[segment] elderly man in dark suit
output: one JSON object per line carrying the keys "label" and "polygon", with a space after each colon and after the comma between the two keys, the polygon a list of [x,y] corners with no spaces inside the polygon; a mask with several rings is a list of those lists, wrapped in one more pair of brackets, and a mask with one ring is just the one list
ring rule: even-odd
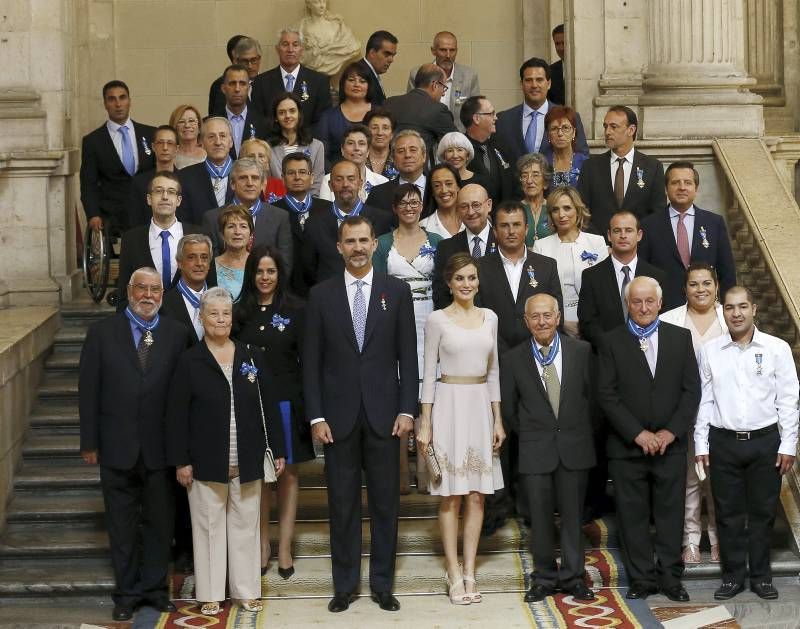
{"label": "elderly man in dark suit", "polygon": [[694,203],[699,185],[699,174],[691,161],[676,161],[667,168],[665,175],[668,206],[644,218],[641,225],[644,235],[640,247],[640,257],[664,270],[667,276],[662,286],[664,293],[664,311],[686,304],[685,285],[686,267],[695,262],[706,262],[715,268],[719,282],[720,295],[724,295],[726,291],[736,283],[736,270],[727,229],[722,216],[696,207]]}
{"label": "elderly man in dark suit", "polygon": [[[525,303],[525,322],[532,338],[508,352],[501,363],[501,389],[503,413],[506,421],[519,435],[519,470],[531,509],[531,546],[535,567],[530,588],[525,597],[525,602],[538,602],[560,590],[583,602],[596,598],[584,582],[584,545],[581,527],[581,516],[588,471],[595,463],[590,406],[593,388],[590,378],[591,347],[587,343],[557,332],[560,321],[559,304],[553,296],[541,293],[528,298]],[[556,509],[560,516],[561,566],[556,565],[553,520]]]}
{"label": "elderly man in dark suit", "polygon": [[294,93],[301,102],[303,124],[309,128],[317,123],[323,111],[331,107],[330,80],[328,76],[300,64],[304,49],[303,34],[293,28],[286,28],[281,31],[275,47],[279,61],[278,65],[257,76],[254,81],[254,88],[260,100],[256,104],[263,116],[269,119],[275,97],[282,92]]}
{"label": "elderly man in dark suit", "polygon": [[435,147],[445,134],[456,130],[451,112],[440,100],[448,89],[444,71],[435,64],[423,64],[417,71],[414,82],[415,88],[406,94],[389,97],[383,105],[396,119],[396,130],[413,129],[420,133],[429,152],[428,156],[431,163],[435,154]]}
{"label": "elderly man in dark suit", "polygon": [[[684,566],[681,555],[685,495],[687,439],[688,431],[696,416],[700,400],[700,380],[690,331],[658,320],[658,313],[662,305],[661,288],[655,279],[640,275],[623,289],[629,316],[627,324],[606,333],[601,342],[598,374],[598,400],[610,424],[607,446],[610,473],[613,480],[623,549],[623,560],[630,582],[626,598],[643,599],[658,590],[672,601],[685,602],[690,598],[681,581]],[[657,534],[651,539],[650,526],[651,517]]]}
{"label": "elderly man in dark suit", "polygon": [[380,107],[387,98],[379,76],[386,73],[394,60],[397,53],[398,38],[386,30],[380,30],[371,34],[367,42],[365,56],[358,63],[362,65],[370,78],[368,89],[368,101],[372,103],[374,107]]}
{"label": "elderly man in dark suit", "polygon": [[344,261],[345,271],[311,288],[308,302],[303,366],[306,409],[314,438],[325,445],[334,594],[328,607],[331,612],[346,611],[359,587],[361,568],[361,473],[365,471],[370,515],[370,585],[373,600],[384,610],[395,611],[401,607],[392,593],[394,573],[399,499],[399,441],[412,429],[412,419],[417,410],[418,374],[415,325],[411,293],[406,282],[373,270],[371,258],[378,244],[370,222],[361,216],[346,217],[339,228],[337,245]]}
{"label": "elderly man in dark suit", "polygon": [[660,161],[635,149],[634,144],[638,130],[638,119],[634,111],[624,106],[614,106],[606,114],[603,124],[605,143],[609,151],[591,157],[584,162],[578,184],[578,189],[583,200],[592,213],[592,232],[600,234],[606,233],[611,215],[620,210],[628,210],[640,219],[666,206],[664,187],[664,169]]}
{"label": "elderly man in dark suit", "polygon": [[167,576],[171,538],[173,530],[172,477],[165,460],[165,414],[170,380],[179,356],[189,344],[189,333],[181,324],[158,315],[163,289],[160,273],[152,268],[142,268],[134,272],[127,287],[129,307],[124,311],[90,326],[81,354],[79,380],[80,446],[82,459],[89,465],[100,465],[100,477],[115,580],[113,619],[119,621],[130,620],[137,605],[148,604],[163,612],[174,612],[176,607],[168,599]]}
{"label": "elderly man in dark suit", "polygon": [[135,173],[152,169],[154,165],[153,152],[150,144],[155,128],[135,122],[129,116],[131,100],[127,85],[118,79],[105,84],[102,91],[104,107],[109,118],[102,126],[85,136],[82,141],[80,176],[81,201],[89,224],[93,229],[101,229],[106,221],[112,230],[121,234],[129,227],[126,207],[132,179]]}
{"label": "elderly man in dark suit", "polygon": [[223,114],[231,123],[232,131],[232,146],[230,150],[231,159],[236,159],[240,156],[242,143],[246,140],[255,138],[266,140],[269,133],[269,125],[266,119],[255,106],[251,104],[248,98],[250,87],[247,68],[242,65],[231,65],[224,71],[221,89],[225,99],[225,104]]}
{"label": "elderly man in dark suit", "polygon": [[513,162],[509,160],[508,155],[498,142],[496,132],[497,114],[492,104],[483,94],[467,98],[461,107],[460,117],[467,138],[472,144],[474,155],[467,168],[476,174],[479,178],[487,183],[487,192],[495,204],[510,197],[512,192],[511,171]]}

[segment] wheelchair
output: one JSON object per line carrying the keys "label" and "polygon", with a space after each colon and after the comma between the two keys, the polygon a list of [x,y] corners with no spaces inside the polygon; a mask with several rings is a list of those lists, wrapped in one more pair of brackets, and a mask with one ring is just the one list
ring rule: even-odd
{"label": "wheelchair", "polygon": [[92,229],[87,223],[84,234],[82,264],[84,279],[84,284],[92,300],[99,304],[105,296],[107,304],[116,308],[118,297],[115,282],[109,283],[112,260],[120,257],[115,248],[122,242],[118,230],[108,227],[105,223],[100,231]]}

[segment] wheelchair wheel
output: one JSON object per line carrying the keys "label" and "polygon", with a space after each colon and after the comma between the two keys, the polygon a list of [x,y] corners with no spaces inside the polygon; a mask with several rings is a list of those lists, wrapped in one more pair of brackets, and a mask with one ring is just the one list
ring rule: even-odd
{"label": "wheelchair wheel", "polygon": [[105,229],[98,231],[93,229],[87,225],[84,237],[83,268],[85,285],[93,301],[98,304],[103,298],[107,289],[110,268],[111,248],[110,238]]}

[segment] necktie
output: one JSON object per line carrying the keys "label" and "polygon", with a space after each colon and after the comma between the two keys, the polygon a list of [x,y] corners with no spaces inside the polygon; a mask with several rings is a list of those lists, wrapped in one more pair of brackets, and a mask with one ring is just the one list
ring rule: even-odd
{"label": "necktie", "polygon": [[362,289],[365,284],[364,280],[356,280],[356,290],[353,303],[353,325],[359,351],[363,350],[367,314],[366,307],[365,296]]}
{"label": "necktie", "polygon": [[[554,414],[558,416],[560,400],[560,384],[557,371],[553,362],[543,367],[543,374],[547,396]],[[542,349],[542,354],[544,358],[548,357],[552,346],[544,346]]]}
{"label": "necktie", "polygon": [[146,368],[150,349],[150,345],[145,342],[146,334],[147,334],[145,330],[140,329],[141,335],[139,342],[137,346],[137,355],[143,372]]}
{"label": "necktie", "polygon": [[132,145],[130,140],[129,131],[127,126],[122,126],[117,130],[120,133],[122,145],[122,158],[123,166],[130,176],[134,175],[136,171],[135,160]]}
{"label": "necktie", "polygon": [[629,284],[630,280],[630,267],[626,265],[622,267],[622,269],[624,276],[621,287],[620,294],[624,316],[627,320],[628,311],[627,308],[627,304],[624,293],[625,287]]}
{"label": "necktie", "polygon": [[243,133],[244,119],[242,114],[232,116],[230,120],[232,124],[234,140],[235,150],[237,157],[240,153]]}
{"label": "necktie", "polygon": [[618,166],[615,174],[614,187],[614,195],[618,209],[622,209],[625,192],[624,185],[624,168],[625,158],[618,158],[617,160]]}
{"label": "necktie", "polygon": [[529,114],[530,120],[528,127],[526,131],[524,140],[526,148],[529,153],[536,153],[536,147],[537,129],[538,115],[538,111],[534,111]]}
{"label": "necktie", "polygon": [[654,343],[652,341],[652,336],[649,343],[648,341],[646,352],[645,350],[645,357],[652,376],[655,376],[656,364],[656,359]]}
{"label": "necktie", "polygon": [[482,161],[487,173],[491,173],[491,163],[489,155],[488,148],[485,144],[481,144],[480,147],[482,154]]}
{"label": "necktie", "polygon": [[295,77],[291,74],[287,74],[286,79],[286,91],[291,93],[293,90],[294,85],[295,81]]}
{"label": "necktie", "polygon": [[481,257],[481,240],[477,235],[473,239],[473,245],[472,249],[471,254],[473,258],[477,259]]}
{"label": "necktie", "polygon": [[685,213],[679,211],[678,215],[677,234],[677,245],[679,254],[684,267],[688,267],[690,263],[690,255],[688,235],[684,221]]}
{"label": "necktie", "polygon": [[169,243],[170,232],[164,229],[160,234],[162,241],[161,245],[162,267],[162,281],[164,290],[168,289],[171,284],[172,277],[171,266],[171,257]]}

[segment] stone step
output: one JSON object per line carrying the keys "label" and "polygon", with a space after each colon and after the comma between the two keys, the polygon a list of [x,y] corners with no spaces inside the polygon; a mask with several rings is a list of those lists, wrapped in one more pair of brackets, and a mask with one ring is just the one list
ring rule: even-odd
{"label": "stone step", "polygon": [[9,561],[0,564],[0,597],[74,597],[110,594],[114,587],[114,578],[109,558],[91,558],[57,562],[43,560]]}
{"label": "stone step", "polygon": [[39,490],[56,490],[93,489],[99,492],[100,486],[99,467],[86,465],[77,458],[71,462],[60,460],[56,464],[42,461],[26,462],[15,476],[15,491],[20,492],[33,492]]}
{"label": "stone step", "polygon": [[61,562],[68,557],[107,557],[109,545],[107,533],[101,525],[91,523],[75,524],[55,527],[51,524],[9,524],[0,540],[0,560],[29,558],[34,559],[46,558]]}
{"label": "stone step", "polygon": [[31,433],[29,437],[26,439],[22,449],[23,457],[29,459],[59,457],[79,457],[80,445],[80,439],[78,434],[56,434],[43,433],[37,431]]}
{"label": "stone step", "polygon": [[83,322],[87,323],[113,315],[115,310],[111,307],[103,300],[100,304],[96,304],[92,301],[87,299],[80,299],[62,304],[60,308],[61,317],[63,321],[71,323],[76,322]]}
{"label": "stone step", "polygon": [[104,515],[104,502],[100,492],[61,491],[44,493],[17,493],[12,499],[7,508],[7,519],[9,526],[18,523],[27,523],[56,522],[68,525],[73,522],[94,521],[101,522]]}
{"label": "stone step", "polygon": [[76,371],[78,369],[81,354],[80,350],[70,348],[62,351],[56,351],[50,354],[45,362],[45,369],[50,372]]}
{"label": "stone step", "polygon": [[73,347],[78,349],[82,346],[88,327],[86,324],[71,324],[62,326],[55,336],[54,341],[57,346],[64,347]]}
{"label": "stone step", "polygon": [[29,417],[29,424],[32,428],[41,429],[47,429],[51,428],[60,429],[64,429],[68,428],[78,430],[80,421],[77,404],[57,404],[43,403],[36,406],[31,413]]}
{"label": "stone step", "polygon": [[66,374],[46,374],[38,389],[38,395],[40,400],[60,400],[73,402],[77,402],[78,390],[78,374],[74,372]]}

